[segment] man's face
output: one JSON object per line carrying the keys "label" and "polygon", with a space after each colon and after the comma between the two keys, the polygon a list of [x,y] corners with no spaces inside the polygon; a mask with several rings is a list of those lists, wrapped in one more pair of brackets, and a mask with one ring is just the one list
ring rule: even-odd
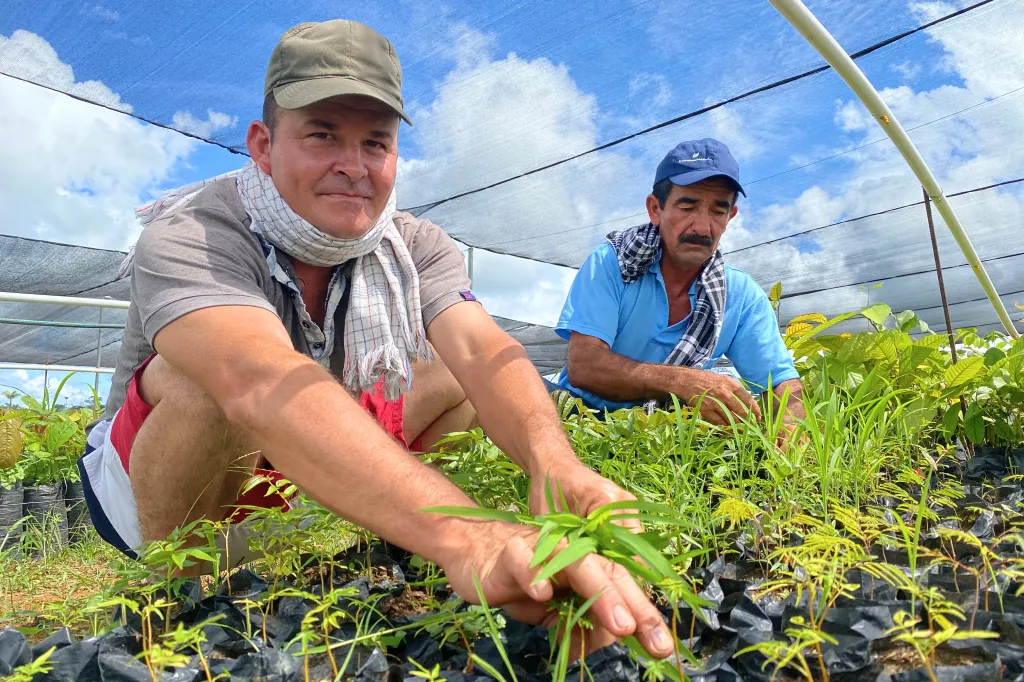
{"label": "man's face", "polygon": [[395,184],[397,163],[398,116],[390,108],[374,99],[358,96],[345,96],[326,100],[297,110],[277,109],[276,123],[272,137],[263,122],[253,122],[250,126],[247,144],[254,160],[264,172],[272,177],[275,187],[292,210],[324,233],[341,238],[357,238],[368,232],[384,209]]}
{"label": "man's face", "polygon": [[734,189],[724,182],[715,178],[710,179],[688,186],[673,186],[663,208],[652,194],[647,197],[647,206],[651,222],[659,227],[663,243],[663,255],[676,267],[687,269],[698,268],[712,256],[729,222],[737,213]]}

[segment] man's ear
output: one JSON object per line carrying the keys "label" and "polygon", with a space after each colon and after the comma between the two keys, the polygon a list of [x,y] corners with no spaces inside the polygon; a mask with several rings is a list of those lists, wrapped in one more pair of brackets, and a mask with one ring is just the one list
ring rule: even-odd
{"label": "man's ear", "polygon": [[653,194],[647,195],[646,206],[651,223],[656,226],[660,226],[660,220],[662,208],[657,199]]}
{"label": "man's ear", "polygon": [[251,157],[261,170],[268,175],[272,175],[271,171],[270,154],[271,139],[270,132],[266,125],[260,121],[252,121],[247,129],[246,144],[248,150]]}
{"label": "man's ear", "polygon": [[731,209],[730,214],[730,218],[729,216],[730,221],[734,218],[735,218],[738,213],[738,205],[734,203]]}

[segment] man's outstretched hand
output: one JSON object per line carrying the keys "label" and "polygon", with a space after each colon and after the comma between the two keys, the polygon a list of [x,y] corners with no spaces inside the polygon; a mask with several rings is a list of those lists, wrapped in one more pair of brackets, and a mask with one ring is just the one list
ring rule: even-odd
{"label": "man's outstretched hand", "polygon": [[533,584],[533,580],[542,567],[530,568],[537,537],[537,530],[496,521],[466,521],[464,552],[455,552],[441,564],[454,591],[465,600],[479,603],[474,575],[490,607],[500,606],[515,620],[550,627],[558,616],[547,603],[556,596],[573,591],[585,600],[600,594],[587,614],[595,629],[587,634],[586,649],[592,650],[608,645],[622,637],[633,635],[653,657],[664,658],[674,652],[672,637],[660,614],[641,588],[623,567],[595,554],[586,555],[550,579]]}
{"label": "man's outstretched hand", "polygon": [[[558,511],[566,511],[586,516],[600,507],[610,503],[622,501],[634,501],[636,498],[612,482],[584,465],[573,457],[532,475],[530,490],[530,510],[532,514],[537,515]],[[562,497],[569,504],[569,509],[550,509],[546,492],[548,485],[556,503],[560,508]],[[632,519],[622,521],[621,525],[639,533],[644,531],[639,521]]]}

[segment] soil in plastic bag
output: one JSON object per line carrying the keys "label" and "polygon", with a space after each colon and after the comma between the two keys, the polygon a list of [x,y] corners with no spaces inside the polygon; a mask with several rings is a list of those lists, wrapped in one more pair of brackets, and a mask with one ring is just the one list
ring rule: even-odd
{"label": "soil in plastic bag", "polygon": [[19,481],[10,489],[4,489],[0,486],[0,553],[8,552],[7,557],[16,560],[22,558],[19,544],[23,529],[23,509],[24,491],[23,486]]}
{"label": "soil in plastic bag", "polygon": [[85,535],[88,528],[92,526],[92,522],[85,499],[82,481],[64,481],[64,498],[67,511],[67,518],[69,541],[73,543],[80,541]]}
{"label": "soil in plastic bag", "polygon": [[33,548],[33,555],[42,554],[44,550],[64,548],[68,543],[68,523],[62,488],[60,484],[42,484],[25,487],[23,506],[25,516],[29,517],[28,524],[41,540],[44,546]]}

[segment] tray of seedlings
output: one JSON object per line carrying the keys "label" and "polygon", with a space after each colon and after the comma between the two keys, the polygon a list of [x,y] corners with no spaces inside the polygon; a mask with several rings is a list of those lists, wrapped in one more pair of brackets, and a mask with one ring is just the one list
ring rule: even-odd
{"label": "tray of seedlings", "polygon": [[[581,460],[637,497],[631,508],[613,504],[582,517],[549,489],[551,514],[536,517],[528,512],[529,480],[480,430],[448,436],[440,452],[426,456],[486,510],[434,509],[433,514],[486,514],[540,529],[534,563],[548,576],[586,552],[597,552],[624,566],[654,599],[677,642],[674,656],[651,661],[632,638],[595,651],[583,651],[574,633],[589,626],[588,603],[569,597],[550,604],[558,620],[549,630],[516,622],[475,594],[454,594],[437,566],[366,534],[309,500],[291,510],[253,510],[250,547],[263,558],[231,571],[215,570],[231,561],[216,549],[223,524],[199,521],[148,547],[138,562],[104,557],[103,579],[64,598],[62,609],[41,605],[9,614],[0,633],[0,674],[16,680],[312,680],[498,682],[646,680],[860,682],[971,682],[1024,679],[1024,432],[1024,342],[959,333],[960,362],[951,362],[948,337],[930,334],[915,316],[875,305],[859,314],[874,330],[856,334],[833,333],[854,314],[831,319],[811,315],[790,325],[785,337],[803,377],[805,415],[792,438],[785,438],[786,409],[769,391],[761,398],[763,420],[739,419],[726,429],[700,419],[699,406],[595,414],[561,396],[565,430]],[[12,604],[52,569],[40,569],[6,588]],[[209,578],[175,578],[176,569],[200,562],[214,564]],[[7,557],[0,569],[15,576],[27,560]],[[639,518],[646,532],[632,534],[616,522]]]}

